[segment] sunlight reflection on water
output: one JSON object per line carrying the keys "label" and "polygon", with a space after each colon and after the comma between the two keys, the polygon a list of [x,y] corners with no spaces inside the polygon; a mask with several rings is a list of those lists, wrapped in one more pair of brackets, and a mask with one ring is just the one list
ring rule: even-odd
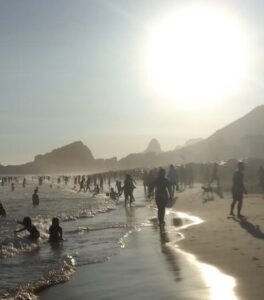
{"label": "sunlight reflection on water", "polygon": [[203,278],[208,285],[210,291],[210,295],[212,300],[223,300],[221,299],[230,300],[238,300],[238,298],[235,294],[234,289],[236,286],[236,282],[234,278],[230,276],[225,274],[215,267],[211,265],[204,263],[200,262],[195,256],[189,253],[183,251],[177,248],[177,251],[184,255],[187,260],[191,263],[198,268]]}
{"label": "sunlight reflection on water", "polygon": [[[170,244],[176,251],[180,253],[192,264],[198,269],[200,274],[207,284],[210,291],[210,300],[223,300],[221,299],[229,300],[236,300],[240,299],[236,296],[234,290],[237,284],[236,285],[236,280],[232,277],[222,272],[214,266],[201,262],[197,259],[195,255],[186,252],[182,250],[177,246]],[[189,215],[185,213],[179,212],[175,212],[171,211],[169,212],[173,214],[183,221],[181,225],[175,228],[178,230],[185,229],[190,226],[197,225],[205,221],[198,217]]]}

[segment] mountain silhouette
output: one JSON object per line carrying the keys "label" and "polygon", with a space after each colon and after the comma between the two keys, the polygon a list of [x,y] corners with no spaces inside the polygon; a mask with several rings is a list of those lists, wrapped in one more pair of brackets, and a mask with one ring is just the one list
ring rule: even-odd
{"label": "mountain silhouette", "polygon": [[105,159],[95,159],[90,149],[86,146],[80,141],[77,141],[62,147],[55,149],[48,153],[41,155],[36,155],[34,161],[22,165],[14,166],[4,166],[0,165],[0,174],[47,174],[76,173],[80,172],[83,173],[98,172],[105,171],[110,169],[115,170],[117,165],[117,158]]}
{"label": "mountain silhouette", "polygon": [[4,166],[0,164],[0,174],[50,174],[54,173],[58,174],[63,173],[85,173],[100,172],[119,169],[127,169],[168,165],[172,163],[177,164],[184,164],[190,162],[201,162],[224,161],[231,159],[253,158],[264,159],[264,105],[257,107],[241,118],[219,130],[207,138],[200,141],[195,140],[195,143],[187,144],[179,149],[175,149],[171,151],[162,151],[159,143],[156,139],[152,139],[144,152],[140,153],[133,153],[117,161],[116,157],[109,159],[95,159],[90,149],[80,141],[72,143],[42,155],[37,155],[33,161],[22,165],[12,166]]}
{"label": "mountain silhouette", "polygon": [[190,162],[198,162],[225,161],[231,159],[240,159],[248,157],[264,159],[264,105],[262,105],[257,107],[241,118],[219,130],[207,138],[190,145],[186,145],[181,148],[166,152],[156,153],[151,156],[146,153],[141,153],[130,155],[120,160],[119,165],[122,168],[140,167],[161,166],[173,163],[182,164]]}
{"label": "mountain silhouette", "polygon": [[161,152],[161,148],[160,144],[157,139],[153,138],[149,143],[145,151],[143,152],[145,153],[149,153],[153,152],[155,153],[159,153]]}

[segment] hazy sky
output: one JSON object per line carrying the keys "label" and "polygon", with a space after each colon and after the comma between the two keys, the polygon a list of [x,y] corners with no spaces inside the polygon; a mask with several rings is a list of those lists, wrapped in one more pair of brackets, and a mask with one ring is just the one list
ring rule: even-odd
{"label": "hazy sky", "polygon": [[173,101],[165,99],[156,91],[147,78],[146,61],[146,45],[151,27],[158,23],[161,17],[183,5],[187,5],[199,1],[137,0],[0,0],[0,164],[28,162],[36,155],[77,140],[82,140],[92,151],[95,157],[121,157],[131,152],[142,152],[151,138],[155,136],[160,142],[163,150],[169,150],[191,138],[206,137],[218,129],[240,117],[258,105],[263,104],[264,67],[262,53],[264,53],[264,2],[260,0],[218,1],[241,22],[249,35],[254,63],[253,68],[246,83],[237,92],[221,98],[214,97],[208,102],[187,102],[177,98]]}

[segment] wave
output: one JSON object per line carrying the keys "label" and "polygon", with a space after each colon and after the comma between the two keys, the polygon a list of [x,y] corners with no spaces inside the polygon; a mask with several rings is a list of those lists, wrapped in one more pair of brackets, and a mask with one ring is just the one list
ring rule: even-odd
{"label": "wave", "polygon": [[67,256],[63,262],[59,265],[58,265],[53,269],[48,272],[48,274],[42,277],[38,280],[31,282],[24,283],[19,285],[13,289],[11,289],[4,293],[1,297],[1,299],[6,300],[20,299],[23,300],[34,300],[39,299],[38,294],[45,289],[58,284],[68,281],[76,270],[75,265],[75,261],[73,257]]}

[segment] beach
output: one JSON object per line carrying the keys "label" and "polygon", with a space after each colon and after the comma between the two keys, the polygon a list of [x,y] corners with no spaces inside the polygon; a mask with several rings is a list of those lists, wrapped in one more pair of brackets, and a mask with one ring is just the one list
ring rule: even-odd
{"label": "beach", "polygon": [[[49,209],[35,211],[31,209],[36,215],[35,219],[45,232],[48,226],[52,210],[61,208],[61,214],[64,218],[61,224],[65,234],[65,240],[60,249],[52,249],[46,242],[44,232],[38,249],[16,249],[14,244],[12,257],[3,257],[4,249],[2,240],[2,257],[1,261],[2,291],[6,291],[5,284],[11,290],[23,283],[27,283],[26,287],[10,295],[24,295],[23,299],[34,299],[33,296],[42,299],[149,299],[188,299],[219,300],[224,298],[231,300],[263,299],[264,291],[262,280],[264,273],[263,246],[264,235],[261,229],[264,225],[264,218],[261,213],[264,199],[259,195],[249,194],[244,200],[244,209],[245,219],[229,218],[228,213],[232,195],[225,193],[223,200],[216,195],[212,201],[204,201],[200,184],[177,194],[177,199],[173,208],[167,210],[165,227],[161,231],[157,224],[155,203],[146,200],[142,186],[139,182],[135,191],[135,202],[132,207],[124,208],[123,197],[117,204],[101,194],[92,199],[85,193],[78,193],[65,186],[50,188],[46,186],[41,187],[43,201],[49,203]],[[31,291],[30,298],[25,297],[27,291]],[[16,201],[16,196],[12,193],[13,201]],[[11,296],[4,299],[15,299]],[[60,272],[56,271],[59,264]],[[28,203],[24,209],[29,209]],[[27,264],[27,270],[22,268]]]}
{"label": "beach", "polygon": [[[224,200],[214,195],[214,200],[203,203],[200,186],[178,194],[178,198],[173,210],[185,212],[190,216],[194,215],[200,217],[203,221],[202,223],[172,230],[173,217],[166,216],[171,221],[163,233],[156,226],[144,228],[129,235],[125,248],[113,259],[97,267],[92,266],[84,267],[77,271],[72,280],[67,283],[45,291],[39,298],[44,299],[54,299],[60,297],[67,299],[86,299],[91,297],[95,299],[149,299],[206,299],[257,299],[263,299],[264,292],[263,283],[264,268],[263,251],[263,235],[261,229],[264,225],[264,218],[261,214],[263,199],[258,195],[249,195],[245,198],[244,209],[247,219],[242,221],[228,217],[229,207],[231,199],[229,194],[225,194]],[[188,253],[196,256],[188,258]],[[210,267],[217,268],[213,273]],[[220,269],[221,275],[216,271]]]}

